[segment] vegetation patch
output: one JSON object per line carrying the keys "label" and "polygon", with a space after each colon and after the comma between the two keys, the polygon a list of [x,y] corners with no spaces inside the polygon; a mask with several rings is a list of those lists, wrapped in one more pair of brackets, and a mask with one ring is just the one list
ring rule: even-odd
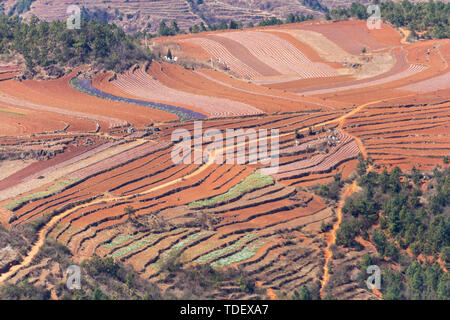
{"label": "vegetation patch", "polygon": [[240,251],[234,254],[216,261],[211,264],[212,267],[220,268],[228,266],[238,262],[245,261],[253,257],[261,246],[265,244],[265,240],[258,240],[248,244]]}
{"label": "vegetation patch", "polygon": [[50,187],[46,190],[20,197],[9,203],[3,206],[9,210],[14,210],[21,205],[27,202],[47,197],[56,193],[60,192],[68,186],[79,180],[78,178],[71,178],[66,180],[60,181]]}
{"label": "vegetation patch", "polygon": [[120,249],[114,252],[111,256],[114,258],[119,258],[124,256],[133,251],[135,251],[139,249],[145,245],[150,244],[154,242],[159,238],[171,234],[177,230],[177,231],[184,230],[182,229],[176,229],[176,230],[169,232],[157,234],[152,234],[130,244],[130,245]]}
{"label": "vegetation patch", "polygon": [[[82,20],[80,29],[71,30],[67,28],[66,21],[55,21],[51,22],[41,21],[33,15],[28,23],[17,16],[0,15],[0,54],[20,55],[24,58],[29,75],[32,76],[41,68],[45,70],[47,74],[58,77],[64,75],[69,68],[77,67],[89,63],[100,69],[107,69],[122,72],[134,64],[152,60],[151,52],[140,46],[138,39],[127,34],[114,24],[105,24],[92,20],[88,21]],[[30,5],[25,3],[25,7]]]}
{"label": "vegetation patch", "polygon": [[213,251],[195,260],[196,263],[206,263],[211,260],[215,259],[223,255],[233,251],[237,249],[241,246],[246,242],[256,237],[256,233],[249,233],[233,244],[225,247],[224,248]]}
{"label": "vegetation patch", "polygon": [[[374,244],[378,253],[378,263],[384,267],[383,287],[382,294],[385,299],[450,299],[450,278],[443,268],[449,266],[450,238],[450,168],[441,169],[435,168],[431,177],[424,175],[414,167],[410,173],[403,173],[398,167],[394,167],[390,173],[386,169],[381,173],[363,171],[364,165],[359,165],[360,177],[358,181],[363,191],[348,198],[343,208],[344,217],[336,236],[336,244],[346,247],[362,247],[355,238],[360,236]],[[423,183],[426,183],[427,193],[422,195]],[[393,271],[392,264],[397,266]]]}
{"label": "vegetation patch", "polygon": [[271,176],[265,175],[258,171],[257,171],[252,174],[248,176],[239,183],[231,188],[225,193],[214,197],[209,199],[201,200],[196,201],[189,204],[189,207],[196,209],[211,207],[215,206],[219,204],[226,203],[241,196],[246,193],[251,192],[258,189],[274,183],[274,180]]}
{"label": "vegetation patch", "polygon": [[138,234],[130,235],[120,235],[116,237],[110,242],[106,244],[105,244],[102,246],[108,249],[112,249],[124,243],[141,235],[139,232]]}
{"label": "vegetation patch", "polygon": [[[376,0],[374,4],[379,4],[382,19],[391,23],[397,27],[404,27],[412,31],[415,36],[417,36],[416,31],[421,32],[426,31],[424,38],[436,38],[441,39],[450,37],[450,29],[448,19],[450,15],[450,3],[445,3],[441,1],[433,1],[412,3],[407,0],[397,2],[389,1],[385,1],[381,2]],[[325,15],[328,20],[346,20],[352,17],[362,20],[366,20],[369,16],[368,7],[354,1],[349,8],[339,8],[333,9]]]}
{"label": "vegetation patch", "polygon": [[174,258],[175,257],[179,257],[178,255],[179,251],[187,245],[201,238],[206,235],[210,234],[212,232],[199,232],[201,233],[196,233],[189,236],[185,239],[172,246],[170,250],[165,254],[164,253],[163,257],[155,264],[161,268],[163,264],[166,264],[169,260]]}

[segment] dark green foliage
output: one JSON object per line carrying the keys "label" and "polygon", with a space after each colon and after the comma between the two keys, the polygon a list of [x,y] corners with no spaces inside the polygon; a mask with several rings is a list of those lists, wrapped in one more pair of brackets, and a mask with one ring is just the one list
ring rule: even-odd
{"label": "dark green foliage", "polygon": [[339,245],[346,247],[351,247],[355,246],[356,242],[354,239],[360,234],[360,227],[356,220],[347,220],[349,221],[344,221],[341,223],[339,228],[336,234],[336,244]]}
{"label": "dark green foliage", "polygon": [[[124,208],[124,214],[128,215],[127,216],[127,220],[132,220],[136,218],[135,212],[136,214],[136,210],[133,206],[129,205]],[[172,58],[172,56],[170,50],[169,48],[168,54],[168,58],[170,53],[170,58]]]}
{"label": "dark green foliage", "polygon": [[286,19],[285,23],[287,24],[294,23],[295,23],[295,15],[292,13],[290,13]]}
{"label": "dark green foliage", "polygon": [[42,259],[50,258],[54,261],[58,262],[61,266],[61,267],[65,269],[71,265],[72,263],[70,259],[72,255],[70,251],[67,247],[60,243],[54,240],[47,240],[41,248],[37,256],[38,259]]}
{"label": "dark green foliage", "polygon": [[405,298],[403,294],[404,287],[402,273],[388,269],[382,274],[382,286],[383,298],[386,300],[400,300]]}
{"label": "dark green foliage", "polygon": [[116,263],[112,257],[105,258],[103,259],[95,255],[92,259],[83,261],[82,266],[90,276],[95,277],[101,275],[107,275],[111,277],[119,279],[124,277],[123,271],[118,263]]}
{"label": "dark green foliage", "polygon": [[446,246],[441,249],[440,256],[441,260],[447,263],[450,263],[450,246]]}
{"label": "dark green foliage", "polygon": [[240,288],[242,292],[249,293],[253,293],[255,288],[255,283],[252,281],[248,279],[243,276],[241,276],[238,281],[237,283]]}
{"label": "dark green foliage", "polygon": [[339,181],[334,181],[326,185],[320,185],[316,192],[319,196],[333,200],[338,200],[340,191],[343,184]]}
{"label": "dark green foliage", "polygon": [[[61,283],[56,286],[56,292],[57,296],[65,300],[99,300],[122,299],[126,300],[133,299],[161,299],[162,297],[159,288],[148,280],[140,278],[138,274],[129,266],[126,266],[110,257],[102,258],[95,256],[90,259],[86,260],[81,263],[81,289],[72,291],[68,290],[65,283]],[[71,260],[71,255],[69,250],[57,242],[47,241],[39,254],[40,259],[52,258],[50,260],[59,262],[64,271],[70,265],[74,264]]]}
{"label": "dark green foliage", "polygon": [[327,232],[332,229],[333,226],[332,223],[326,223],[322,221],[321,226],[321,232]]}
{"label": "dark green foliage", "polygon": [[233,20],[230,21],[229,29],[237,29],[239,28],[239,24]]}
{"label": "dark green foliage", "polygon": [[99,289],[100,288],[95,288],[92,294],[91,299],[92,300],[110,300],[110,297]]}
{"label": "dark green foliage", "polygon": [[239,269],[232,268],[224,270],[218,270],[213,268],[208,264],[203,264],[186,267],[181,264],[176,257],[174,257],[165,263],[161,270],[165,274],[165,278],[175,283],[173,287],[183,292],[183,299],[198,299],[204,297],[225,285],[235,284],[242,292],[249,293],[259,293],[254,280]]}
{"label": "dark green foliage", "polygon": [[[314,19],[315,18],[311,15],[304,16],[306,15],[303,14],[296,14],[290,13],[286,19],[285,22],[286,24],[295,23],[306,21]],[[265,25],[280,24],[279,21],[276,20],[272,18],[273,19],[266,19],[260,22],[260,26],[262,22]]]}
{"label": "dark green foliage", "polygon": [[[211,31],[221,30],[234,29],[242,29],[243,27],[242,23],[231,20],[228,24],[226,20],[222,20],[219,24],[208,25],[208,29]],[[192,33],[196,33],[202,31],[207,31],[206,27],[204,26],[203,22],[199,24],[201,26],[195,25],[192,27],[190,27],[190,32]]]}
{"label": "dark green foliage", "polygon": [[224,21],[221,21],[217,28],[219,30],[224,30],[228,29],[228,27],[227,22],[223,20]]}
{"label": "dark green foliage", "polygon": [[437,263],[430,265],[422,266],[419,262],[415,261],[407,268],[405,273],[407,281],[406,282],[406,297],[411,299],[418,300],[418,299],[447,300],[450,296],[450,279],[447,273],[444,272]]}
{"label": "dark green foliage", "polygon": [[309,7],[314,10],[318,11],[327,12],[325,13],[329,12],[329,9],[325,6],[321,4],[319,0],[302,0],[302,4],[305,6]]}
{"label": "dark green foliage", "polygon": [[[389,173],[385,170],[380,174],[370,172],[361,176],[359,183],[364,189],[364,193],[349,198],[342,209],[346,216],[357,220],[359,226],[365,230],[378,221],[378,212],[384,217],[380,219],[381,232],[392,239],[396,240],[399,246],[403,249],[410,247],[412,252],[417,255],[421,253],[428,255],[438,255],[443,247],[450,245],[450,219],[447,208],[450,202],[450,169],[434,170],[434,190],[428,194],[428,205],[422,204],[419,198],[422,194],[420,187],[423,175],[417,170],[413,169],[410,175],[404,175],[400,169],[396,167]],[[379,242],[381,254],[395,259],[399,257],[392,240],[386,240],[390,245],[385,248],[380,234],[376,233]],[[361,173],[363,173],[365,165],[361,164]]]}
{"label": "dark green foliage", "polygon": [[[397,27],[404,27],[412,31],[427,31],[425,38],[450,38],[449,15],[450,17],[450,3],[446,3],[441,1],[433,1],[412,3],[407,0],[397,2],[385,1],[380,3],[380,11],[382,19],[391,23]],[[370,16],[367,12],[367,7],[359,3],[355,2],[348,8],[337,8],[330,11],[330,18],[337,20],[343,20],[354,17],[361,20],[365,20]]]}
{"label": "dark green foliage", "polygon": [[443,159],[443,163],[445,164],[449,164],[450,163],[450,159],[449,156],[444,156]]}
{"label": "dark green foliage", "polygon": [[368,164],[364,158],[363,157],[361,153],[358,156],[358,160],[357,171],[358,175],[363,176],[366,174],[367,170]]}
{"label": "dark green foliage", "polygon": [[300,292],[294,291],[294,294],[292,298],[296,300],[312,300],[311,294],[307,286],[303,285],[300,290]]}
{"label": "dark green foliage", "polygon": [[[172,22],[170,27],[168,26],[167,25],[165,21],[164,20],[160,22],[159,28],[158,35],[163,36],[173,36],[177,34],[182,33],[181,29],[178,26],[177,22],[174,19]],[[197,26],[196,26],[197,28],[199,27]]]}
{"label": "dark green foliage", "polygon": [[377,249],[377,250],[381,256],[389,257],[395,261],[399,260],[399,251],[397,247],[392,242],[388,241],[388,240],[383,232],[378,230],[376,230],[372,232],[372,241]]}
{"label": "dark green foliage", "polygon": [[320,290],[321,284],[317,281],[311,284],[301,286],[300,290],[294,290],[294,291],[291,297],[292,300],[320,300]]}
{"label": "dark green foliage", "polygon": [[164,36],[175,35],[174,31],[169,28],[166,24],[164,20],[160,22],[160,24],[158,33],[160,36]]}
{"label": "dark green foliage", "polygon": [[379,205],[373,200],[365,194],[361,194],[347,199],[344,206],[342,210],[344,214],[351,215],[356,218],[361,222],[362,226],[369,227],[377,221],[378,215]]}
{"label": "dark green foliage", "polygon": [[343,185],[343,182],[341,181],[342,175],[341,173],[336,173],[334,176],[334,181],[329,183],[326,185],[320,185],[317,190],[316,192],[319,196],[333,200],[338,200],[339,196],[339,194]]}
{"label": "dark green foliage", "polygon": [[275,17],[270,17],[272,18],[266,18],[262,20],[258,23],[258,26],[264,26],[279,25],[283,24],[283,21]]}
{"label": "dark green foliage", "polygon": [[200,31],[200,27],[197,25],[192,26],[194,27],[189,27],[189,32],[192,33],[199,33]]}
{"label": "dark green foliage", "polygon": [[[360,235],[369,240],[368,229],[378,221],[381,228],[373,230],[370,234],[370,241],[375,245],[380,257],[390,258],[389,263],[397,263],[402,266],[408,266],[403,270],[397,271],[385,270],[382,279],[382,291],[384,299],[450,299],[450,279],[438,263],[430,264],[410,263],[410,258],[402,254],[402,250],[410,249],[411,253],[416,256],[421,255],[435,259],[439,256],[444,263],[448,261],[450,253],[450,212],[449,208],[450,198],[450,169],[434,170],[433,175],[428,184],[428,190],[422,195],[421,185],[424,175],[416,169],[412,169],[410,174],[406,174],[396,167],[390,172],[385,170],[380,174],[373,172],[366,172],[367,162],[360,161],[360,171],[361,175],[358,182],[363,191],[347,199],[343,208],[344,218],[337,233],[336,244],[347,247],[356,246],[355,237]],[[373,262],[371,257],[363,257],[361,271]],[[424,197],[428,201],[421,201],[419,197]]]}
{"label": "dark green foliage", "polygon": [[151,58],[148,52],[141,48],[134,38],[126,34],[115,25],[103,24],[92,20],[88,21],[83,20],[79,30],[68,30],[65,21],[54,21],[50,23],[38,20],[35,16],[31,18],[29,23],[23,21],[17,16],[9,17],[0,15],[0,53],[8,52],[22,54],[25,60],[27,69],[32,72],[36,66],[40,66],[44,69],[57,66],[66,67],[64,66],[74,67],[89,63],[101,68],[118,71],[122,71],[128,68],[133,64],[142,61],[146,61]]}
{"label": "dark green foliage", "polygon": [[299,297],[300,300],[311,300],[311,295],[308,288],[304,285],[303,285],[300,290]]}
{"label": "dark green foliage", "polygon": [[173,31],[177,34],[180,33],[181,30],[180,29],[178,26],[177,22],[174,20],[173,19],[171,27]]}
{"label": "dark green foliage", "polygon": [[30,10],[31,4],[36,0],[20,0],[16,2],[16,3],[10,10],[8,14],[10,16],[14,14],[18,14],[19,15]]}
{"label": "dark green foliage", "polygon": [[7,284],[2,286],[0,292],[0,299],[3,300],[50,300],[50,292],[41,286],[37,286],[33,285],[28,282],[27,277],[16,284]]}
{"label": "dark green foliage", "polygon": [[364,272],[366,272],[369,266],[374,264],[374,261],[372,257],[368,254],[367,254],[365,255],[364,255],[360,263],[360,269]]}

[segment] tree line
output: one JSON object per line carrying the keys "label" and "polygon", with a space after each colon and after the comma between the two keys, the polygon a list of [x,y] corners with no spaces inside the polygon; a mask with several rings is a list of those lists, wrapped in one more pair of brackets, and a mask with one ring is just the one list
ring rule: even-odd
{"label": "tree line", "polygon": [[[408,0],[403,0],[399,2],[387,1],[381,2],[378,0],[374,0],[373,3],[379,6],[382,20],[390,23],[396,27],[404,27],[413,32],[413,36],[417,36],[417,32],[425,32],[423,38],[450,38],[449,15],[450,17],[450,3],[439,1],[430,0],[427,2],[422,2],[412,3]],[[368,6],[355,2],[348,8],[334,8],[326,14],[326,20],[347,20],[351,18],[356,18],[361,20],[365,20],[369,17]]]}
{"label": "tree line", "polygon": [[0,15],[0,54],[22,55],[25,61],[27,69],[32,72],[37,68],[74,67],[87,63],[92,64],[99,68],[103,68],[120,72],[141,61],[148,61],[151,57],[150,52],[140,46],[138,39],[134,36],[128,35],[114,24],[106,24],[92,20],[88,21],[84,20],[81,23],[81,28],[77,30],[68,29],[65,21],[57,21],[50,22],[42,21],[33,15],[28,23],[18,16]]}
{"label": "tree line", "polygon": [[[389,172],[385,169],[380,173],[366,170],[370,162],[361,158],[358,165],[359,183],[363,191],[348,198],[343,207],[344,218],[336,235],[336,245],[358,248],[362,245],[354,239],[359,236],[373,243],[378,251],[378,259],[380,263],[397,264],[401,267],[396,271],[387,266],[384,271],[383,295],[385,299],[450,299],[450,279],[439,263],[448,268],[450,264],[450,168],[439,169],[435,168],[432,175],[425,174],[414,168],[408,174],[395,167]],[[431,262],[419,263],[419,256]]]}
{"label": "tree line", "polygon": [[[208,31],[227,30],[241,29],[246,28],[250,28],[255,27],[255,23],[250,22],[244,26],[243,22],[238,22],[233,20],[227,21],[223,20],[218,24],[209,24],[205,25],[203,21],[188,28],[189,33],[196,33]],[[312,14],[307,15],[301,14],[296,14],[290,13],[286,19],[282,20],[275,17],[265,18],[261,20],[257,23],[257,26],[269,26],[287,24],[295,23],[312,20],[315,18]],[[155,36],[173,36],[179,34],[186,34],[186,31],[180,29],[177,22],[173,20],[169,23],[164,20],[160,22],[160,23],[157,35],[150,35],[150,37]],[[139,36],[142,36],[141,32]]]}

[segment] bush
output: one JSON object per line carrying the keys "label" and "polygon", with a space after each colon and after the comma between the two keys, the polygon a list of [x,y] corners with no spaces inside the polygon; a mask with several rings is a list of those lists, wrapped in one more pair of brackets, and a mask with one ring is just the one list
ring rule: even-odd
{"label": "bush", "polygon": [[240,288],[242,292],[249,293],[253,293],[255,288],[255,284],[254,282],[247,279],[243,276],[241,276],[237,283]]}
{"label": "bush", "polygon": [[441,249],[440,256],[441,260],[447,263],[450,263],[450,246],[446,246]]}
{"label": "bush", "polygon": [[[342,187],[342,182],[338,179],[334,179],[336,180],[326,185],[320,185],[316,192],[316,194],[322,197],[337,201],[339,199],[339,195]],[[336,175],[335,178],[337,177]]]}
{"label": "bush", "polygon": [[355,246],[356,243],[354,239],[358,236],[360,232],[360,228],[358,224],[355,220],[350,220],[348,221],[343,221],[340,226],[336,234],[336,243],[337,245],[341,245],[345,247],[351,247]]}
{"label": "bush", "polygon": [[26,278],[22,280],[17,284],[7,284],[1,287],[0,294],[0,298],[3,300],[49,300],[51,295],[50,292],[41,286],[35,286],[29,283]]}
{"label": "bush", "polygon": [[83,261],[82,264],[83,267],[87,272],[90,276],[95,277],[102,274],[110,276],[114,278],[121,279],[121,275],[120,271],[123,271],[120,265],[114,261],[113,257],[101,258],[96,255],[94,255],[92,259]]}
{"label": "bush", "polygon": [[321,231],[322,233],[327,232],[332,229],[333,225],[332,223],[326,223],[323,221],[322,220],[321,227]]}
{"label": "bush", "polygon": [[62,70],[67,67],[76,67],[88,63],[92,64],[98,68],[104,68],[120,72],[128,68],[135,63],[151,60],[151,54],[145,49],[141,48],[137,38],[127,35],[115,25],[105,24],[92,20],[88,21],[82,20],[80,30],[68,30],[65,21],[54,21],[49,23],[33,17],[27,22],[16,17],[0,16],[0,52],[8,51],[14,54],[20,54],[24,57],[28,71],[33,75],[35,66],[40,66],[49,70]]}
{"label": "bush", "polygon": [[[440,39],[450,37],[450,29],[448,21],[448,17],[450,13],[450,4],[439,1],[433,1],[413,3],[406,0],[397,2],[389,1],[383,1],[380,5],[380,13],[384,20],[389,22],[397,27],[405,27],[412,31],[427,31],[425,36]],[[329,19],[344,20],[353,17],[362,20],[368,19],[367,7],[359,3],[355,2],[348,8],[338,8],[331,10]]]}

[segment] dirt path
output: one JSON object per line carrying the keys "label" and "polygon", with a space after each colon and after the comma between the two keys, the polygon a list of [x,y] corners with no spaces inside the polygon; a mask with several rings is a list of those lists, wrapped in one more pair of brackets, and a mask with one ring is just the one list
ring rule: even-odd
{"label": "dirt path", "polygon": [[403,44],[408,44],[407,39],[411,33],[411,31],[400,27],[399,29],[401,32],[403,36],[403,38],[399,41]]}
{"label": "dirt path", "polygon": [[328,246],[324,249],[325,257],[325,263],[323,268],[324,272],[321,282],[320,294],[322,300],[324,297],[323,289],[328,282],[330,275],[329,271],[328,264],[332,258],[332,252],[330,248],[336,241],[336,233],[339,228],[342,221],[343,214],[342,209],[345,203],[346,198],[355,193],[358,189],[357,183],[355,179],[352,184],[347,187],[342,195],[340,200],[338,206],[336,213],[337,217],[337,221],[334,224],[332,230],[328,233],[326,241]]}
{"label": "dirt path", "polygon": [[[324,273],[322,278],[321,283],[320,295],[323,300],[324,294],[323,290],[329,280],[330,276],[329,272],[328,265],[332,258],[332,252],[330,248],[332,244],[335,244],[336,240],[336,233],[339,228],[342,221],[343,216],[342,209],[345,203],[345,200],[354,193],[359,190],[356,180],[354,180],[352,184],[346,188],[340,199],[337,210],[337,220],[332,229],[327,236],[326,243],[327,241],[327,246],[324,251],[325,251],[325,256]],[[342,116],[334,121],[339,123],[338,128],[342,129],[344,122],[348,117],[353,115],[362,110],[366,106],[384,101],[385,100],[378,100],[361,105],[356,108],[350,112]],[[361,140],[356,136],[350,134],[346,132],[346,134],[354,138],[357,143],[362,155],[364,159],[367,159],[368,155],[366,150]],[[380,299],[383,295],[378,291],[374,292]],[[372,170],[373,166],[369,164],[368,171]]]}
{"label": "dirt path", "polygon": [[[104,197],[98,198],[86,203],[73,207],[54,217],[38,232],[38,239],[21,263],[14,266],[8,271],[0,275],[0,284],[15,274],[24,267],[27,267],[38,253],[40,249],[44,244],[48,234],[57,223],[72,213],[78,210],[93,205],[113,201],[119,201],[128,199],[147,194],[164,188],[193,177],[201,173],[211,166],[214,162],[216,153],[213,149],[209,155],[206,163],[190,174],[173,180],[137,194],[132,194],[127,196],[113,197]],[[228,148],[235,148],[235,146],[233,145],[222,149],[223,154]],[[260,140],[266,140],[270,138],[268,136],[264,139],[257,139]],[[293,133],[287,133],[280,136],[285,136]],[[248,142],[244,142],[246,145]]]}
{"label": "dirt path", "polygon": [[268,288],[266,292],[270,299],[271,300],[278,300],[278,298],[273,289],[269,288]]}
{"label": "dirt path", "polygon": [[[127,196],[104,198],[106,197],[98,198],[90,202],[72,208],[52,218],[39,232],[37,241],[21,263],[12,267],[9,271],[0,275],[0,283],[2,283],[21,269],[29,265],[37,254],[45,242],[47,235],[51,230],[59,221],[75,211],[91,205],[111,201],[119,201],[150,193],[177,183],[189,178],[193,177],[203,172],[213,164],[215,160],[215,151],[213,150],[209,155],[207,163],[201,166],[191,174],[181,177],[140,193]],[[324,269],[325,273],[322,282],[321,294],[323,288],[327,282],[329,277],[328,271],[326,267],[328,262],[331,258],[331,252],[329,249],[330,245],[335,242],[335,234],[339,227],[343,215],[338,207],[338,220],[335,224],[331,233],[331,238],[325,251],[327,259]],[[384,101],[379,100],[366,103],[361,105],[344,115],[335,119],[316,124],[314,127],[321,127],[325,125],[338,122],[340,128],[342,128],[344,121],[349,117],[360,111],[365,107],[372,104]],[[356,182],[354,182],[350,190],[345,192],[340,203],[341,208],[346,197],[353,193],[356,188]],[[360,139],[353,137],[357,142],[364,157],[368,155],[367,154]],[[228,149],[232,147],[234,148],[239,146],[233,145],[222,149],[222,154]],[[279,136],[282,137],[296,133],[294,132],[289,132]],[[264,139],[258,139],[258,141],[263,140],[268,140],[269,136]],[[300,131],[307,131],[307,127]],[[245,145],[250,142],[244,142]]]}

